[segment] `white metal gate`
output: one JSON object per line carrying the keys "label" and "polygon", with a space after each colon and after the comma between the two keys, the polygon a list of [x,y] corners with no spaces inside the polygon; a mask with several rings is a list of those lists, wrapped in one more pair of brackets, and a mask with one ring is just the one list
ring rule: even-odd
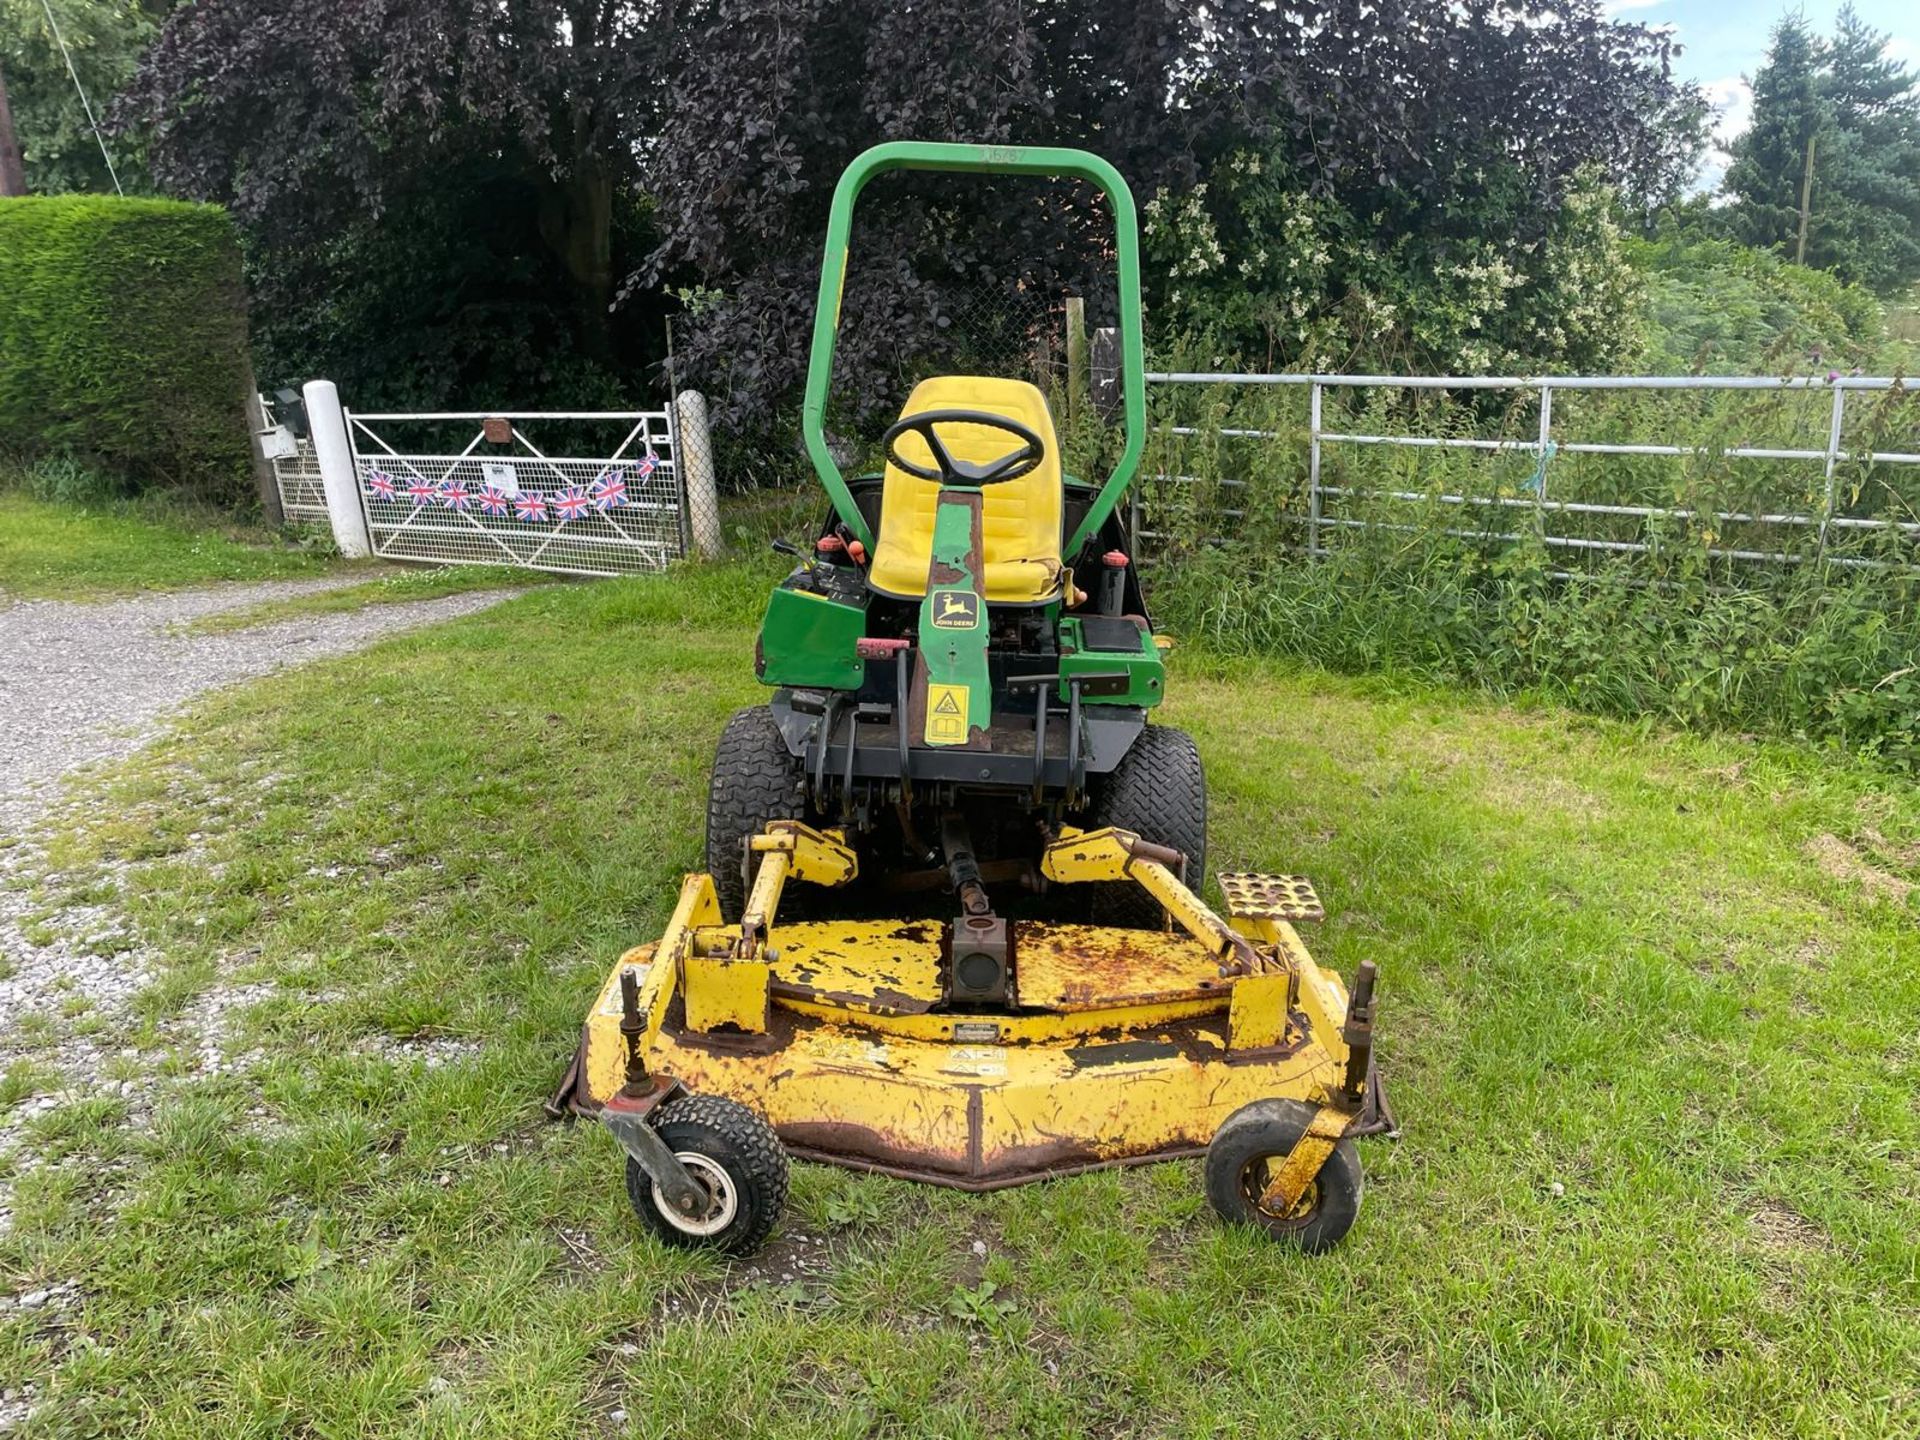
{"label": "white metal gate", "polygon": [[472,412],[346,413],[358,488],[373,554],[386,559],[521,566],[563,573],[609,575],[655,571],[685,554],[685,503],[673,417],[666,411],[498,413]]}
{"label": "white metal gate", "polygon": [[256,429],[264,456],[272,470],[284,523],[296,529],[328,529],[329,519],[324,482],[311,439],[304,435],[296,436],[287,416],[282,415],[274,401],[263,393],[256,397],[258,405]]}

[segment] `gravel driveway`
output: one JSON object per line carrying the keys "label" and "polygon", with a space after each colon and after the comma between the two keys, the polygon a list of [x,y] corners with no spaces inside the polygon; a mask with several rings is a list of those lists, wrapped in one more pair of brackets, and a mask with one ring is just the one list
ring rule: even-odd
{"label": "gravel driveway", "polygon": [[[288,666],[356,650],[391,634],[476,613],[517,591],[478,592],[308,616],[219,633],[183,633],[170,628],[205,615],[360,582],[361,576],[244,584],[88,604],[54,601],[0,602],[0,862],[0,1071],[24,1058],[54,1077],[53,1088],[0,1113],[0,1234],[10,1226],[12,1179],[40,1162],[31,1149],[16,1146],[25,1124],[76,1095],[102,1089],[130,1101],[136,1127],[144,1125],[152,1080],[102,1078],[116,1041],[68,1022],[71,1015],[111,1016],[151,977],[151,956],[132,940],[112,893],[124,863],[106,866],[107,894],[97,903],[67,904],[53,917],[35,914],[45,857],[33,828],[60,801],[61,781],[80,767],[128,756],[162,732],[171,713],[198,694]],[[204,1050],[217,1051],[222,1013],[248,997],[216,985],[180,1018],[179,1028]],[[18,1418],[18,1396],[0,1397],[0,1430]],[[0,1294],[0,1311],[36,1299]],[[121,1060],[158,1060],[122,1050]]]}
{"label": "gravel driveway", "polygon": [[361,648],[388,634],[473,613],[498,602],[509,592],[475,592],[410,603],[385,604],[218,633],[168,633],[177,623],[266,601],[364,583],[361,575],[314,580],[237,584],[100,603],[21,601],[0,608],[0,771],[0,837],[18,833],[42,815],[55,797],[58,780],[79,766],[129,755],[158,734],[166,715],[199,693],[280,668]]}
{"label": "gravel driveway", "polygon": [[[391,634],[476,613],[517,591],[478,592],[308,616],[220,633],[182,633],[172,627],[217,612],[363,582],[360,576],[237,585],[88,604],[0,599],[0,936],[0,1074],[24,1065],[35,1078],[26,1098],[0,1108],[0,1236],[11,1230],[16,1183],[47,1164],[67,1170],[85,1157],[50,1160],[32,1131],[48,1113],[84,1096],[108,1097],[125,1107],[125,1123],[136,1134],[150,1129],[172,1055],[183,1054],[204,1073],[230,1067],[222,1052],[227,1014],[257,998],[257,990],[216,980],[175,1016],[156,1049],[136,1049],[119,1038],[120,1025],[92,1023],[119,1015],[129,997],[153,979],[155,958],[130,935],[115,892],[124,862],[104,866],[97,903],[64,904],[55,915],[37,914],[36,884],[50,880],[34,826],[60,801],[61,781],[82,766],[129,756],[161,732],[174,710],[201,693],[295,664],[350,652]],[[0,1287],[0,1312],[37,1312],[53,1323],[83,1296],[84,1278],[77,1276]],[[41,1387],[27,1379],[0,1392],[0,1433],[33,1417]],[[109,1223],[117,1167],[90,1171],[88,1207],[95,1223]]]}

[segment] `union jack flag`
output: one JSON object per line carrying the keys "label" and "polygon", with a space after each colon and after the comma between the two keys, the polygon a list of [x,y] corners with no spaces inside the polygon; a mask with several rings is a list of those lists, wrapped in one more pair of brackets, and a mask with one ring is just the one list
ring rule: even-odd
{"label": "union jack flag", "polygon": [[510,514],[512,507],[510,498],[505,491],[494,485],[486,485],[481,491],[479,497],[479,506],[482,512],[489,516],[504,518]]}
{"label": "union jack flag", "polygon": [[377,469],[370,469],[366,481],[366,487],[370,495],[379,499],[391,501],[397,498],[397,486],[392,477]]}
{"label": "union jack flag", "polygon": [[650,476],[657,467],[659,462],[650,447],[645,456],[636,463],[635,470],[637,478],[644,480]]}
{"label": "union jack flag", "polygon": [[610,468],[602,473],[591,486],[591,496],[597,508],[604,512],[627,504],[626,481],[624,473],[619,468]]}
{"label": "union jack flag", "polygon": [[583,517],[589,510],[592,502],[586,490],[577,485],[571,485],[553,494],[551,502],[556,519],[567,521]]}
{"label": "union jack flag", "polygon": [[446,508],[463,512],[469,509],[473,498],[467,490],[463,481],[447,480],[441,487],[438,493],[439,502]]}
{"label": "union jack flag", "polygon": [[439,494],[438,488],[431,482],[422,477],[417,477],[407,485],[407,497],[416,505],[425,505],[435,500]]}
{"label": "union jack flag", "polygon": [[544,522],[549,518],[546,497],[538,492],[523,492],[514,499],[513,504],[516,516],[519,520]]}

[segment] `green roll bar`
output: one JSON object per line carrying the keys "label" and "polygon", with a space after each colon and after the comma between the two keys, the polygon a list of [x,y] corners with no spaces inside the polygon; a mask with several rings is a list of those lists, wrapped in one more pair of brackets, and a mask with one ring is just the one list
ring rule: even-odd
{"label": "green roll bar", "polygon": [[875,542],[826,443],[823,427],[842,300],[853,207],[863,187],[877,174],[897,169],[1080,177],[1101,188],[1112,206],[1116,230],[1122,390],[1126,433],[1124,450],[1093,504],[1064,547],[1063,554],[1071,558],[1114,510],[1137,472],[1145,435],[1144,369],[1136,211],[1127,183],[1110,163],[1086,151],[1067,148],[997,146],[923,142],[891,142],[870,148],[854,159],[839,179],[832,201],[822,268],[803,411],[803,431],[808,453],[840,519],[870,549]]}

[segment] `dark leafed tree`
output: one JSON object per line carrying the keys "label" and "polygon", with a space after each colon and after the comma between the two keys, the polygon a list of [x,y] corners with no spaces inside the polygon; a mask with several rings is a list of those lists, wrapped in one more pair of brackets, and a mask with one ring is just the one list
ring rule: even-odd
{"label": "dark leafed tree", "polygon": [[[379,251],[381,264],[400,259],[384,227],[409,226],[447,261],[438,283],[505,303],[514,293],[491,282],[519,277],[529,290],[557,281],[563,303],[539,312],[572,325],[577,351],[596,356],[608,350],[618,198],[636,174],[635,146],[651,129],[660,73],[647,10],[626,0],[341,0],[320,6],[298,0],[215,0],[174,10],[119,109],[122,124],[148,134],[154,177],[167,191],[229,204],[249,235],[263,301],[306,307],[309,321],[323,298],[297,292],[314,283],[352,281],[325,264],[327,253]],[[466,344],[483,341],[484,317],[463,311]],[[523,325],[498,338],[502,346],[542,341]]]}
{"label": "dark leafed tree", "polygon": [[[1085,145],[1116,162],[1140,194],[1191,184],[1234,145],[1283,143],[1301,185],[1393,230],[1499,179],[1524,197],[1502,220],[1543,234],[1563,189],[1582,168],[1597,165],[1630,197],[1649,202],[1675,193],[1703,144],[1704,103],[1671,75],[1672,42],[1664,32],[1608,19],[1593,0],[1334,0],[1271,5],[1262,0],[1220,0],[1203,8],[1170,0],[842,0],[704,0],[681,13],[683,57],[651,166],[664,241],[630,285],[680,278],[707,287],[681,357],[687,373],[721,392],[736,419],[766,415],[803,374],[819,237],[836,174],[860,148],[890,138]],[[887,179],[874,184],[859,216],[835,388],[860,413],[899,403],[900,356],[939,346],[969,322],[969,298],[984,282],[1040,294],[1064,284],[1098,290],[1107,217],[1072,192]]]}

